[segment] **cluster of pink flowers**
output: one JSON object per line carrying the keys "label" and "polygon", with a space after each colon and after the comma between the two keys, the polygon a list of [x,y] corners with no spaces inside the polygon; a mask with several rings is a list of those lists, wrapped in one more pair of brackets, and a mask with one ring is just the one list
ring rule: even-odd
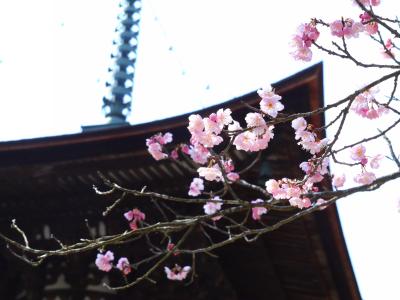
{"label": "cluster of pink flowers", "polygon": [[208,149],[201,144],[198,143],[194,145],[191,145],[188,149],[186,154],[190,155],[191,159],[197,163],[203,165],[207,162],[210,155],[210,153]]}
{"label": "cluster of pink flowers", "polygon": [[[267,208],[259,206],[252,208],[252,218],[257,221],[258,220],[260,220],[262,215],[267,213]],[[265,202],[261,199],[257,199],[253,201],[251,201],[252,204],[263,203]]]}
{"label": "cluster of pink flowers", "polygon": [[378,31],[378,25],[376,22],[372,21],[372,17],[371,16],[368,12],[364,12],[364,13],[360,15],[361,22],[363,25],[363,27],[364,31],[370,35],[376,34]]}
{"label": "cluster of pink flowers", "polygon": [[297,60],[310,61],[312,58],[312,52],[310,48],[313,42],[315,42],[318,38],[320,33],[317,29],[314,24],[311,23],[307,24],[303,24],[298,27],[297,32],[292,38],[290,45],[293,49],[293,51],[289,53]]}
{"label": "cluster of pink flowers", "polygon": [[195,197],[201,194],[201,193],[204,189],[204,181],[200,178],[193,178],[192,182],[191,182],[189,190],[188,195]]}
{"label": "cluster of pink flowers", "polygon": [[163,145],[167,144],[172,142],[172,134],[168,132],[163,135],[160,133],[154,135],[148,139],[146,139],[146,146],[148,147],[148,151],[152,156],[155,160],[161,160],[167,158],[168,156],[167,154],[163,152]]}
{"label": "cluster of pink flowers", "polygon": [[188,129],[191,134],[191,144],[193,145],[200,144],[207,148],[211,148],[221,143],[224,140],[219,135],[222,131],[225,126],[230,124],[233,120],[231,116],[231,110],[229,109],[225,110],[221,109],[214,113],[210,114],[209,117],[203,118],[199,115],[191,115],[189,118],[189,124]]}
{"label": "cluster of pink flowers", "polygon": [[330,29],[333,36],[349,38],[354,37],[354,38],[358,38],[359,37],[359,33],[364,31],[364,25],[360,22],[356,22],[352,19],[350,18],[346,18],[348,19],[340,20],[336,20],[330,24]]}
{"label": "cluster of pink flowers", "polygon": [[307,122],[304,118],[300,117],[292,120],[292,126],[295,130],[295,139],[300,141],[297,143],[302,146],[305,150],[309,151],[312,155],[319,153],[327,144],[329,140],[326,138],[319,140],[317,136],[314,132],[308,130]]}
{"label": "cluster of pink flowers", "polygon": [[124,218],[130,222],[129,225],[132,231],[137,230],[138,226],[138,223],[145,220],[145,214],[138,209],[136,208],[124,213]]}
{"label": "cluster of pink flowers", "polygon": [[169,280],[180,281],[184,280],[187,276],[190,271],[191,271],[191,267],[189,266],[182,267],[176,264],[172,269],[168,268],[169,267],[164,267],[164,270]]}
{"label": "cluster of pink flowers", "polygon": [[[222,181],[224,180],[222,172],[218,164],[214,164],[208,167],[201,167],[197,169],[199,176],[204,178],[209,181]],[[234,167],[233,163],[231,159],[224,161],[221,162],[223,166],[227,179],[233,182],[239,179],[240,177],[238,173],[234,172]]]}
{"label": "cluster of pink flowers", "polygon": [[[252,152],[256,152],[267,148],[270,140],[272,139],[274,135],[273,132],[274,126],[268,126],[265,121],[262,115],[258,113],[248,113],[245,118],[247,125],[248,129],[236,136],[233,143],[236,147],[237,150],[242,150]],[[241,129],[238,124],[236,130],[240,130]]]}
{"label": "cluster of pink flowers", "polygon": [[306,175],[306,179],[303,189],[310,190],[312,189],[314,183],[317,183],[323,180],[323,176],[327,174],[328,174],[328,170],[329,160],[328,158],[324,158],[321,162],[319,158],[313,158],[305,162],[303,162],[299,165],[300,167]]}
{"label": "cluster of pink flowers", "polygon": [[352,105],[351,108],[354,112],[362,117],[370,119],[376,119],[389,112],[389,109],[380,104],[376,101],[375,96],[378,92],[378,88],[372,88],[356,96]]}
{"label": "cluster of pink flowers", "polygon": [[[108,251],[104,254],[98,253],[96,258],[95,263],[99,270],[106,272],[109,272],[112,268],[113,266],[114,256],[113,252],[109,251]],[[121,257],[118,261],[118,262],[116,266],[124,275],[128,275],[131,271],[132,270],[129,262],[127,258],[125,257]]]}
{"label": "cluster of pink flowers", "polygon": [[257,91],[258,95],[263,99],[260,102],[260,107],[261,111],[270,116],[275,119],[278,113],[278,112],[283,110],[284,108],[283,104],[279,101],[283,98],[275,93],[272,87],[270,85]]}
{"label": "cluster of pink flowers", "polygon": [[266,185],[266,190],[276,199],[289,199],[290,205],[295,206],[301,209],[310,207],[312,205],[310,199],[306,197],[302,197],[303,193],[307,192],[308,188],[307,186],[300,186],[298,181],[285,178],[282,179],[277,181],[273,179],[268,180],[265,185]]}
{"label": "cluster of pink flowers", "polygon": [[375,174],[366,170],[366,167],[368,163],[373,170],[379,168],[381,159],[383,159],[384,156],[380,154],[370,157],[370,161],[366,155],[366,148],[361,143],[351,148],[350,152],[351,158],[361,164],[362,172],[354,177],[354,181],[358,183],[363,185],[372,183],[376,178]]}

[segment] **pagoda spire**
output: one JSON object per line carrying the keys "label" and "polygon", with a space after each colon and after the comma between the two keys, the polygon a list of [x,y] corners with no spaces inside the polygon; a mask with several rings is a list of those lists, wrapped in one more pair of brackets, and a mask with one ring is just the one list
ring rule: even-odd
{"label": "pagoda spire", "polygon": [[123,0],[119,5],[122,11],[118,17],[119,23],[115,31],[118,33],[118,37],[112,42],[116,47],[116,51],[110,55],[114,62],[112,66],[108,69],[110,73],[110,79],[106,82],[106,86],[109,90],[108,95],[103,98],[103,108],[105,115],[108,119],[110,125],[122,125],[127,124],[127,117],[131,110],[133,82],[134,82],[135,66],[137,51],[141,5],[141,0]]}

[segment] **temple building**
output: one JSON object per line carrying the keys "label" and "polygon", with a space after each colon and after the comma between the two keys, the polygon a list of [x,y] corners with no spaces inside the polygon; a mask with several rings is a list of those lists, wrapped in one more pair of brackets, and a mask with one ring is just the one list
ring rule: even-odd
{"label": "temple building", "polygon": [[[139,0],[127,0],[122,3],[124,12],[120,17],[120,25],[117,29],[118,37],[114,43],[119,50],[111,56],[116,62],[109,68],[113,78],[107,84],[111,93],[103,98],[103,107],[109,123],[83,127],[81,133],[0,143],[0,232],[19,241],[21,237],[10,226],[13,218],[29,238],[31,247],[53,249],[59,246],[55,238],[66,244],[76,243],[81,238],[94,238],[127,230],[127,226],[122,214],[137,203],[133,196],[105,218],[101,213],[115,198],[97,196],[92,187],[103,185],[98,172],[119,185],[127,188],[140,189],[146,185],[147,190],[185,197],[193,176],[186,167],[171,160],[155,162],[146,150],[145,139],[156,133],[170,131],[174,136],[174,144],[189,140],[187,128],[189,114],[133,126],[125,121],[131,106],[131,95],[134,77],[141,4]],[[176,299],[239,300],[243,299],[304,300],[356,300],[361,299],[347,251],[335,204],[324,210],[312,214],[265,235],[253,243],[237,242],[214,251],[218,258],[202,255],[198,256],[195,281],[190,284],[168,281],[162,269],[153,274],[156,285],[147,282],[117,293],[103,287],[103,281],[113,285],[121,284],[123,277],[117,272],[102,273],[95,267],[96,250],[65,257],[52,257],[37,267],[33,267],[13,256],[4,243],[0,241],[0,298],[16,300],[47,300]],[[293,139],[293,131],[287,123],[276,127],[274,138],[259,160],[245,176],[246,180],[263,185],[267,179],[302,176],[298,164],[308,158]],[[323,106],[322,63],[274,84],[276,90],[283,98],[286,113],[305,112]],[[260,97],[254,92],[193,113],[205,116],[222,108],[230,108],[235,119],[242,120],[248,111],[247,105],[257,106]],[[246,167],[256,155],[235,150],[232,155],[239,167]],[[144,248],[117,247],[118,254],[128,256],[144,252]],[[273,212],[266,215],[264,223],[275,223],[282,215]],[[155,210],[151,202],[143,203],[139,206],[148,215],[152,215]],[[309,121],[317,127],[324,126],[323,115],[316,115]],[[140,275],[143,269],[137,268],[130,278]],[[189,239],[189,243],[200,242]]]}

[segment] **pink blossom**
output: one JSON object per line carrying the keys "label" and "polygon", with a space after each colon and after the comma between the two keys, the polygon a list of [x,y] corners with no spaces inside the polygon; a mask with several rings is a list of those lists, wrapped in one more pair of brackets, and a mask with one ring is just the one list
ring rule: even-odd
{"label": "pink blossom", "polygon": [[331,33],[333,36],[349,38],[353,37],[356,38],[360,35],[358,34],[364,30],[364,29],[363,25],[359,22],[355,22],[352,18],[348,18],[344,20],[337,20],[331,23],[330,25]]}
{"label": "pink blossom", "polygon": [[148,148],[148,152],[152,155],[155,160],[161,160],[166,158],[169,156],[165,153],[163,153],[163,150],[162,145],[164,145],[172,142],[173,138],[172,134],[168,132],[163,135],[160,133],[154,135],[148,139],[146,139],[146,145]]}
{"label": "pink blossom", "polygon": [[291,123],[292,128],[294,128],[296,132],[297,131],[303,131],[307,128],[307,124],[306,120],[302,117],[301,117],[294,119]]}
{"label": "pink blossom", "polygon": [[266,184],[265,182],[267,192],[271,194],[275,197],[275,195],[279,194],[281,191],[281,189],[279,184],[275,179],[271,179],[267,181],[266,180]]}
{"label": "pink blossom", "polygon": [[96,257],[95,263],[99,270],[103,271],[108,272],[112,269],[112,261],[114,260],[114,256],[113,252],[109,251],[107,251],[104,255],[100,253],[97,254],[97,259]]}
{"label": "pink blossom", "polygon": [[204,183],[202,179],[200,178],[194,178],[191,184],[190,183],[190,188],[188,194],[191,196],[195,196],[193,197],[200,195],[201,193],[204,189]]}
{"label": "pink blossom", "polygon": [[226,175],[229,180],[233,182],[238,180],[240,179],[240,175],[238,173],[234,172],[231,172]]}
{"label": "pink blossom", "polygon": [[289,202],[292,207],[293,206],[298,207],[300,209],[307,208],[311,206],[312,205],[310,199],[308,198],[303,198],[303,199],[299,197],[293,197],[289,199]]}
{"label": "pink blossom", "polygon": [[267,86],[267,87],[260,89],[257,91],[259,95],[262,99],[260,102],[260,110],[274,118],[277,116],[278,112],[284,109],[284,107],[280,101],[282,97],[274,93],[274,92],[271,86]]}
{"label": "pink blossom", "polygon": [[171,153],[171,158],[175,159],[175,160],[179,158],[178,152],[175,148]]}
{"label": "pink blossom", "polygon": [[323,139],[318,141],[301,141],[297,144],[300,144],[303,148],[304,149],[308,151],[313,155],[318,153],[322,151],[327,145],[329,141],[328,137]]}
{"label": "pink blossom", "polygon": [[255,114],[249,114],[245,117],[247,122],[249,127],[257,126],[236,136],[233,143],[236,147],[237,150],[242,150],[246,151],[253,152],[259,151],[267,148],[270,140],[274,137],[273,130],[274,126],[266,126],[264,120],[259,118],[260,114],[255,113]]}
{"label": "pink blossom", "polygon": [[127,258],[125,257],[121,257],[118,261],[118,262],[116,266],[124,275],[128,275],[131,271],[132,270],[129,262]]}
{"label": "pink blossom", "polygon": [[207,163],[210,153],[208,149],[202,145],[200,144],[195,144],[195,145],[189,147],[188,153],[193,161],[195,161],[195,162],[203,165],[203,164]]}
{"label": "pink blossom", "polygon": [[245,120],[247,124],[248,127],[253,127],[252,131],[256,133],[257,134],[263,133],[265,129],[266,125],[266,123],[262,115],[258,113],[248,113],[245,118]]}
{"label": "pink blossom", "polygon": [[284,107],[281,102],[271,98],[272,99],[262,99],[260,102],[260,110],[274,118],[277,116],[278,112],[284,109]]}
{"label": "pink blossom", "polygon": [[145,220],[145,214],[138,209],[136,208],[125,213],[124,216],[128,221],[137,220],[137,221],[141,221]]}
{"label": "pink blossom", "polygon": [[[255,220],[260,220],[262,215],[267,213],[267,209],[264,207],[252,207],[252,218]],[[263,203],[265,202],[261,199],[257,199],[253,201],[250,202],[254,204],[259,203]]]}
{"label": "pink blossom", "polygon": [[230,124],[234,121],[233,120],[231,116],[231,109],[227,109],[223,110],[224,109],[219,109],[216,114],[216,120],[219,125],[220,123],[220,126],[225,126]]}
{"label": "pink blossom", "polygon": [[292,38],[290,45],[293,50],[289,53],[297,60],[310,61],[312,58],[312,52],[310,48],[313,42],[317,40],[319,36],[319,32],[313,24],[303,24],[298,27],[297,32]]}
{"label": "pink blossom", "polygon": [[183,144],[182,143],[181,148],[182,153],[189,155],[189,146],[187,144]]}
{"label": "pink blossom", "polygon": [[375,169],[379,168],[380,164],[380,161],[385,157],[381,154],[379,154],[371,158],[370,163],[371,168]]}
{"label": "pink blossom", "polygon": [[385,46],[382,51],[382,54],[384,58],[393,58],[394,56],[394,52],[393,54],[392,50],[394,47],[394,45],[391,39],[390,38],[386,40]]}
{"label": "pink blossom", "polygon": [[206,202],[206,203],[203,207],[205,214],[210,215],[214,214],[221,209],[222,205],[222,201],[219,196],[214,196],[212,200],[216,200],[212,202]]}
{"label": "pink blossom", "polygon": [[125,213],[124,216],[128,221],[130,221],[129,225],[132,231],[134,231],[138,229],[137,223],[145,220],[145,214],[138,209],[134,209]]}
{"label": "pink blossom", "polygon": [[189,124],[188,128],[189,132],[193,134],[200,133],[204,130],[204,123],[202,117],[199,115],[190,115],[189,118]]}
{"label": "pink blossom", "polygon": [[351,154],[351,158],[356,161],[362,161],[365,157],[366,148],[361,144],[360,144],[353,146],[350,150]]}
{"label": "pink blossom", "polygon": [[372,19],[369,13],[368,12],[364,12],[364,13],[360,15],[361,22],[364,26],[364,30],[370,35],[376,34],[378,31],[378,24],[375,22],[371,22],[371,18]]}
{"label": "pink blossom", "polygon": [[[205,118],[203,119],[205,132],[207,133],[220,134],[222,130],[223,126],[224,125],[222,124],[217,123],[217,118],[216,114],[211,114],[209,118]],[[220,126],[221,124],[222,126]]]}
{"label": "pink blossom", "polygon": [[362,172],[362,173],[357,175],[354,177],[354,181],[360,184],[364,185],[371,184],[376,178],[375,174],[371,172]]}
{"label": "pink blossom", "polygon": [[189,266],[187,266],[183,267],[183,268],[176,264],[172,269],[168,268],[169,267],[164,267],[164,270],[166,274],[168,279],[171,280],[181,281],[185,279],[190,271],[191,271],[191,267]]}
{"label": "pink blossom", "polygon": [[153,143],[149,145],[148,146],[148,151],[156,161],[164,159],[168,157],[168,155],[162,152],[162,146],[158,143]]}
{"label": "pink blossom", "polygon": [[302,169],[304,173],[308,175],[311,174],[314,169],[314,164],[309,161],[305,162],[303,162],[299,165],[301,169]]}
{"label": "pink blossom", "polygon": [[[170,242],[167,244],[167,251],[173,251],[173,250],[175,246],[175,244]],[[179,251],[175,250],[173,253],[174,256],[178,256],[179,255]]]}
{"label": "pink blossom", "polygon": [[242,130],[242,128],[239,123],[240,122],[234,121],[228,126],[228,130],[231,131],[237,131]]}
{"label": "pink blossom", "polygon": [[211,181],[220,181],[222,178],[222,173],[218,166],[218,165],[215,164],[214,166],[210,167],[201,167],[197,169],[197,173],[198,172],[200,177],[204,177],[206,180]]}
{"label": "pink blossom", "polygon": [[332,179],[332,185],[337,188],[342,187],[343,187],[344,184],[346,179],[345,174],[343,174],[339,176],[338,175],[334,175]]}
{"label": "pink blossom", "polygon": [[352,105],[351,108],[353,111],[362,117],[370,119],[375,119],[381,116],[385,113],[388,113],[389,110],[385,107],[376,102],[375,95],[379,92],[378,88],[372,88],[356,96]]}

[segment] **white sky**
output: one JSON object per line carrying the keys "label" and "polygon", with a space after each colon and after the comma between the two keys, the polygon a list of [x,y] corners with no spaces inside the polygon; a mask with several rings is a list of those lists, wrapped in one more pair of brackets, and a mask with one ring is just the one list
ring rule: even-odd
{"label": "white sky", "polygon": [[[361,72],[351,65],[316,54],[311,64],[296,62],[288,55],[288,41],[299,23],[308,21],[310,17],[320,17],[330,21],[343,16],[357,18],[359,13],[349,0],[326,1],[316,0],[291,1],[235,0],[167,0],[144,0],[143,5],[138,57],[131,122],[140,123],[198,109],[255,90],[261,86],[280,80],[318,61],[324,59],[325,101],[332,102],[378,75],[377,71]],[[110,62],[111,42],[118,12],[116,0],[51,0],[21,1],[1,0],[0,8],[0,141],[79,132],[81,125],[93,125],[105,122],[101,110],[104,82]],[[395,182],[376,192],[344,199],[339,204],[341,219],[359,286],[364,299],[399,299],[398,282],[400,271],[400,241],[399,237],[400,217],[397,211],[398,190]],[[381,123],[366,121],[353,117],[351,126],[344,132],[344,142],[350,142],[366,133],[375,134],[377,127],[384,128]],[[380,11],[396,12],[396,0],[382,0]],[[380,57],[373,53],[374,48],[361,44],[356,47],[366,57]],[[383,151],[376,145],[367,151],[370,155]],[[398,132],[391,137],[399,147]],[[391,164],[386,162],[385,172],[390,172]],[[344,171],[334,166],[335,173]]]}

